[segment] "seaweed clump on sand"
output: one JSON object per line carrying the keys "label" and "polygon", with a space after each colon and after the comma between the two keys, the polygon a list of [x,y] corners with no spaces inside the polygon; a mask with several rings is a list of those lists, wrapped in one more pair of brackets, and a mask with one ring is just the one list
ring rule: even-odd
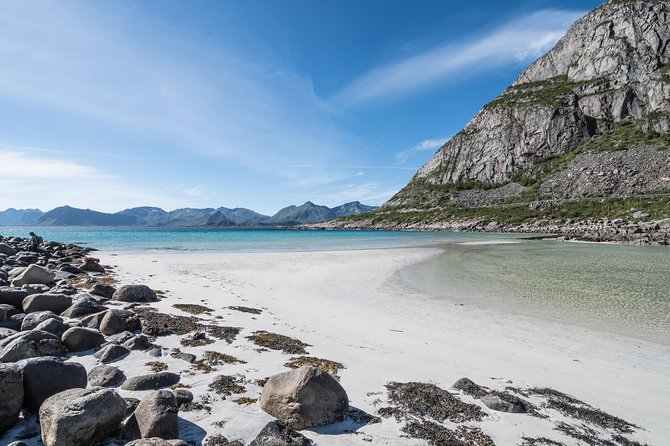
{"label": "seaweed clump on sand", "polygon": [[158,312],[146,311],[137,312],[141,322],[142,332],[151,336],[162,336],[174,334],[178,335],[182,335],[198,330],[198,319],[193,317],[176,316]]}
{"label": "seaweed clump on sand", "polygon": [[263,310],[254,308],[242,306],[229,306],[228,309],[240,312],[243,312],[257,315],[262,313],[262,311]]}
{"label": "seaweed clump on sand", "polygon": [[341,363],[329,360],[307,356],[301,356],[297,357],[293,357],[283,365],[286,367],[294,369],[304,366],[316,367],[334,376],[344,367]]}
{"label": "seaweed clump on sand", "polygon": [[220,340],[225,340],[229,344],[234,341],[241,330],[239,327],[232,327],[213,325],[206,325],[204,328],[208,334]]}
{"label": "seaweed clump on sand", "polygon": [[550,388],[533,388],[525,390],[526,393],[545,397],[547,400],[544,406],[557,411],[568,417],[607,429],[611,429],[620,434],[625,433],[631,433],[639,427],[627,421],[615,416],[609,414],[571,396]]}
{"label": "seaweed clump on sand", "polygon": [[523,436],[522,439],[523,443],[519,446],[566,446],[565,444],[554,440],[549,439],[545,437],[536,437],[538,438],[527,437]]}
{"label": "seaweed clump on sand", "polygon": [[209,384],[209,388],[216,392],[217,394],[225,396],[229,396],[233,394],[240,394],[245,392],[246,390],[243,386],[239,384],[237,378],[233,376],[224,375],[220,375],[215,378],[212,383]]}
{"label": "seaweed clump on sand", "polygon": [[440,422],[447,420],[456,423],[471,421],[480,421],[487,415],[479,406],[463,402],[451,393],[432,384],[416,382],[404,383],[392,382],[386,385],[390,407],[380,409],[379,414],[386,418],[393,416],[399,421],[404,418],[416,418],[423,419],[427,417]]}
{"label": "seaweed clump on sand", "polygon": [[402,428],[402,431],[412,438],[421,439],[426,440],[430,446],[496,446],[491,438],[476,427],[459,426],[454,430],[449,429],[439,424],[429,421],[412,421]]}
{"label": "seaweed clump on sand", "polygon": [[172,307],[185,312],[195,315],[212,312],[214,310],[205,306],[197,304],[173,304]]}
{"label": "seaweed clump on sand", "polygon": [[257,345],[274,350],[279,350],[289,354],[309,354],[305,349],[305,347],[311,346],[297,339],[282,335],[265,331],[257,331],[252,334],[253,335],[246,337]]}

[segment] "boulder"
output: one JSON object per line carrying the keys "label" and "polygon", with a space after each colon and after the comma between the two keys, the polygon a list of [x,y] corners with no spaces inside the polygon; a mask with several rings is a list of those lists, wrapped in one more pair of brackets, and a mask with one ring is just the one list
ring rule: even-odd
{"label": "boulder", "polygon": [[26,291],[17,289],[10,287],[0,287],[0,304],[8,304],[13,306],[19,309],[23,309],[22,308],[23,299],[29,295]]}
{"label": "boulder", "polygon": [[21,330],[23,331],[35,329],[38,325],[47,320],[52,318],[61,322],[64,320],[59,316],[57,316],[54,312],[46,310],[48,311],[42,311],[34,312],[24,317],[21,324]]}
{"label": "boulder", "polygon": [[73,318],[78,318],[103,311],[107,309],[107,307],[101,304],[97,299],[92,296],[86,295],[81,295],[71,303],[73,304],[66,309],[60,314],[64,317]]}
{"label": "boulder", "polygon": [[295,430],[285,425],[279,421],[275,420],[267,424],[261,431],[255,439],[248,446],[309,446],[313,444],[311,441]]}
{"label": "boulder", "polygon": [[140,329],[140,320],[132,311],[116,309],[111,309],[106,312],[100,323],[100,331],[106,335],[111,335],[127,331],[132,331]]}
{"label": "boulder", "polygon": [[30,313],[38,311],[51,311],[57,314],[62,312],[72,305],[72,302],[70,297],[64,294],[59,294],[46,293],[42,294],[35,294],[27,296],[23,301],[23,309],[25,313]]}
{"label": "boulder", "polygon": [[173,393],[168,390],[160,390],[150,393],[142,399],[135,410],[126,423],[124,433],[127,438],[147,438],[156,437],[164,439],[176,439],[179,437],[178,424],[178,412],[176,399]]}
{"label": "boulder", "polygon": [[130,302],[154,302],[158,301],[156,294],[152,289],[145,285],[124,285],[115,291],[112,298],[117,301]]}
{"label": "boulder", "polygon": [[19,361],[13,366],[23,374],[24,402],[24,407],[35,413],[46,399],[57,393],[74,388],[85,388],[87,384],[87,376],[85,368],[81,364],[74,362],[63,362],[60,358],[52,357],[40,357]]}
{"label": "boulder", "polygon": [[20,313],[13,315],[0,322],[0,327],[4,328],[8,328],[14,330],[21,330],[22,322],[25,317],[25,313]]}
{"label": "boulder", "polygon": [[180,380],[180,376],[175,373],[164,371],[148,375],[135,376],[127,379],[122,386],[122,389],[127,390],[152,390],[171,386],[178,383]]}
{"label": "boulder", "polygon": [[0,341],[0,362],[15,362],[25,359],[46,356],[63,356],[67,353],[65,347],[61,342],[59,338],[53,334],[38,330],[31,330],[33,331],[21,332]]}
{"label": "boulder", "polygon": [[96,313],[82,317],[81,322],[82,326],[98,329],[102,320],[107,311],[101,311],[103,312]]}
{"label": "boulder", "polygon": [[85,272],[105,273],[105,271],[104,267],[97,262],[93,261],[90,261],[86,262],[82,262],[78,267],[79,270]]}
{"label": "boulder", "polygon": [[78,268],[72,265],[68,264],[62,264],[59,268],[59,270],[68,273],[76,275],[82,273],[82,271]]}
{"label": "boulder", "polygon": [[316,367],[300,367],[300,368],[276,375],[269,378],[262,391],[260,402],[260,406],[264,411],[277,418],[294,429],[302,429],[324,425],[344,420],[348,409],[348,398],[346,392],[336,380],[327,373]]}
{"label": "boulder", "polygon": [[18,369],[4,365],[0,365],[0,393],[2,400],[2,404],[0,404],[0,434],[9,428],[14,425],[18,418],[23,404],[24,395],[22,375]]}
{"label": "boulder", "polygon": [[54,395],[44,401],[39,410],[39,416],[42,440],[45,446],[83,446],[93,444],[98,440],[104,439],[119,429],[126,410],[126,401],[113,390],[99,387],[93,387],[85,389],[69,389]]}
{"label": "boulder", "polygon": [[135,335],[123,343],[123,346],[127,348],[132,351],[133,350],[148,350],[151,346],[151,342],[147,336],[143,335]]}
{"label": "boulder", "polygon": [[504,399],[497,395],[493,394],[489,394],[482,397],[481,401],[489,408],[496,411],[512,413],[526,413],[526,408],[522,401],[515,397],[510,395],[509,398]]}
{"label": "boulder", "polygon": [[90,294],[102,297],[106,299],[111,299],[113,295],[116,290],[113,286],[100,284],[95,284],[89,291]]}
{"label": "boulder", "polygon": [[12,286],[16,287],[20,287],[26,284],[48,284],[53,281],[56,276],[54,273],[40,266],[32,264],[28,266],[25,270],[12,281]]}
{"label": "boulder", "polygon": [[39,324],[35,328],[35,330],[39,330],[51,333],[60,338],[61,338],[65,331],[71,328],[60,320],[60,318],[49,318]]}
{"label": "boulder", "polygon": [[184,388],[173,389],[173,394],[175,395],[177,406],[180,406],[184,404],[187,404],[193,401],[194,397],[192,392]]}
{"label": "boulder", "polygon": [[61,340],[65,345],[69,351],[76,352],[88,350],[96,348],[103,344],[105,342],[105,338],[98,330],[81,327],[73,327],[66,330],[63,334]]}
{"label": "boulder", "polygon": [[0,243],[0,254],[3,254],[8,256],[12,256],[16,254],[17,252],[15,249],[8,245],[4,243]]}
{"label": "boulder", "polygon": [[93,355],[101,362],[105,363],[112,362],[130,353],[128,349],[122,346],[114,344],[110,344],[105,346]]}
{"label": "boulder", "polygon": [[92,368],[88,374],[88,383],[92,386],[111,387],[120,383],[125,377],[124,373],[116,367],[105,365],[99,365]]}

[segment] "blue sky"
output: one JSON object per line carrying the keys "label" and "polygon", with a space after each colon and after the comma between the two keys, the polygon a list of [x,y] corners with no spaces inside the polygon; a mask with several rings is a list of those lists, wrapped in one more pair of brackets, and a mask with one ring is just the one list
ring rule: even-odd
{"label": "blue sky", "polygon": [[331,206],[354,200],[380,205],[402,187],[448,138],[461,129],[480,107],[500,93],[531,61],[551,48],[571,23],[602,1],[541,0],[458,2],[418,0],[395,1],[365,0],[86,1],[3,0],[0,15],[0,207],[38,207],[44,210],[63,204],[106,211],[151,204],[169,210],[180,207],[247,207],[270,215],[286,205],[310,201]]}

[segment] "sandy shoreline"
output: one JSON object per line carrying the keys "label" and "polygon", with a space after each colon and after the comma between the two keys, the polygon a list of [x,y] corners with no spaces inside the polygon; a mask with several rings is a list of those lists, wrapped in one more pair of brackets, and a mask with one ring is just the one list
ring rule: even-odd
{"label": "sandy shoreline", "polygon": [[[548,322],[437,302],[401,284],[399,269],[439,253],[435,248],[354,251],[282,253],[163,253],[119,254],[101,253],[102,263],[115,266],[119,284],[143,283],[166,292],[166,298],[154,305],[161,311],[182,314],[171,306],[175,303],[198,303],[216,310],[209,318],[230,326],[244,327],[237,339],[230,345],[215,344],[187,349],[198,356],[206,350],[219,349],[248,363],[222,366],[227,375],[242,374],[249,383],[245,396],[256,399],[261,389],[250,382],[287,370],[283,364],[292,356],[274,351],[259,352],[244,338],[258,329],[294,337],[313,346],[308,348],[310,355],[341,362],[346,368],[339,373],[352,405],[376,416],[387,381],[423,381],[448,389],[458,378],[467,377],[478,383],[501,391],[508,385],[523,387],[552,387],[644,428],[630,437],[647,444],[662,444],[670,435],[667,419],[670,409],[666,393],[670,385],[670,348],[659,344]],[[273,419],[254,404],[242,407],[229,400],[214,403],[212,413],[180,412],[180,416],[195,423],[187,433],[194,439],[203,438],[202,428],[209,434],[221,433],[230,439],[252,440],[265,423]],[[484,409],[491,415],[478,425],[499,445],[519,445],[521,435],[567,440],[551,429],[551,423],[524,415],[502,413]],[[361,427],[356,434],[332,434],[352,426],[338,426],[304,432],[319,444],[415,444],[413,440],[400,437],[399,426],[392,418],[381,423]],[[206,392],[213,375],[186,375],[181,381],[192,386],[193,393]],[[133,351],[126,375],[146,373],[146,358]],[[189,364],[166,355],[161,358],[175,372],[185,372]],[[232,304],[265,309],[259,316],[224,309]],[[157,339],[164,348],[180,347],[176,335]],[[211,424],[221,420],[228,420],[222,427]]]}

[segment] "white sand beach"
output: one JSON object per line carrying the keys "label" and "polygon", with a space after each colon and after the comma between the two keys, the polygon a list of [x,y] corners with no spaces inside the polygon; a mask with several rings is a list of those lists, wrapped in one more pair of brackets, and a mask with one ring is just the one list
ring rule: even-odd
{"label": "white sand beach", "polygon": [[[252,253],[101,253],[102,264],[114,265],[119,284],[142,283],[166,292],[163,299],[155,305],[160,311],[188,315],[171,307],[176,303],[204,305],[216,311],[198,317],[243,330],[231,345],[223,341],[200,347],[180,347],[178,336],[159,337],[156,343],[168,350],[177,347],[199,356],[208,349],[230,354],[247,363],[218,366],[218,372],[190,374],[191,363],[165,355],[155,359],[138,350],[116,364],[129,376],[148,373],[146,362],[158,359],[167,363],[170,371],[182,373],[182,383],[190,386],[196,400],[209,392],[208,385],[217,374],[239,375],[247,390],[241,396],[257,399],[262,388],[252,382],[288,370],[283,365],[292,355],[270,350],[261,351],[245,337],[260,329],[296,338],[312,346],[306,348],[312,356],[340,362],[346,367],[339,374],[352,406],[374,415],[385,405],[385,383],[417,381],[433,383],[446,390],[458,379],[466,376],[478,384],[502,391],[506,387],[549,387],[564,392],[641,427],[627,437],[651,445],[668,444],[670,407],[670,348],[666,345],[510,314],[502,314],[434,298],[409,288],[400,280],[399,269],[438,254],[440,249],[428,248],[347,251]],[[201,441],[205,434],[223,434],[229,439],[250,442],[271,418],[255,403],[244,405],[214,397],[210,411],[179,412],[181,417],[194,424],[182,423],[181,438]],[[544,437],[569,444],[581,444],[552,429],[557,418],[543,419],[527,415],[492,411],[469,396],[461,399],[480,405],[489,416],[476,424],[499,445],[519,445],[522,437]],[[393,418],[360,427],[347,422],[302,432],[320,445],[381,444],[386,445],[426,444],[402,437],[401,426]],[[235,304],[264,310],[258,315],[227,309]],[[88,368],[96,363],[92,356],[77,358]],[[120,391],[125,396],[139,396],[129,392]]]}

